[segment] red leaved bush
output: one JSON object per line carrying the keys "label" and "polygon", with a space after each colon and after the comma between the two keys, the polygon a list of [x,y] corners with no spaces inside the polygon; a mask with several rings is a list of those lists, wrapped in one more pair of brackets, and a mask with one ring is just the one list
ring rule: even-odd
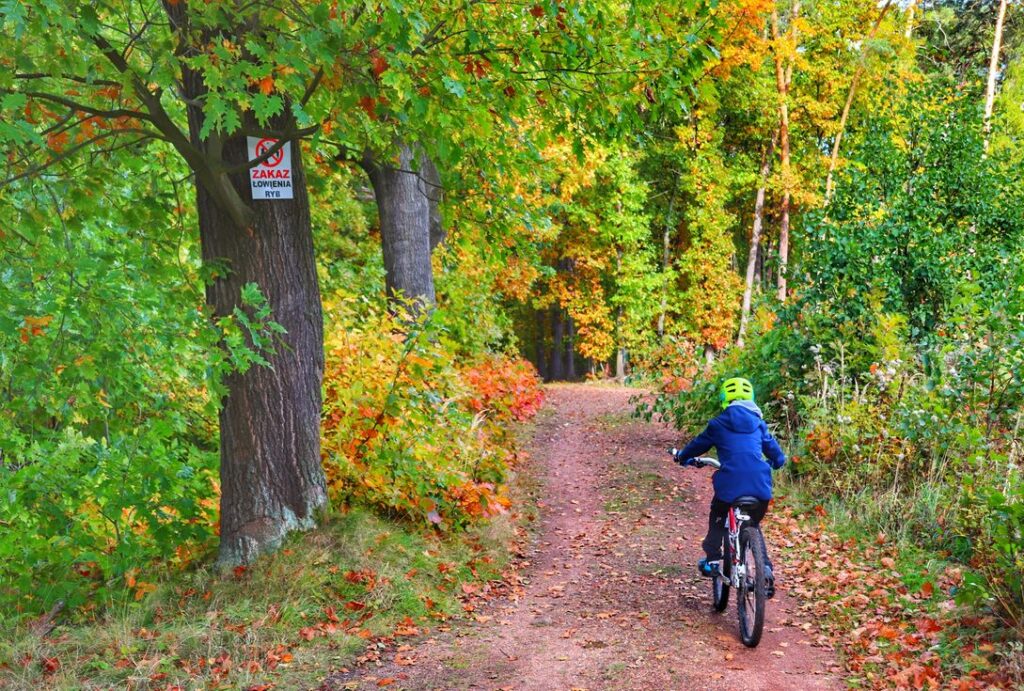
{"label": "red leaved bush", "polygon": [[477,412],[488,412],[499,418],[523,421],[535,415],[543,403],[543,393],[537,373],[532,364],[524,360],[497,356],[488,356],[462,371],[462,379],[473,393],[469,401],[470,407]]}

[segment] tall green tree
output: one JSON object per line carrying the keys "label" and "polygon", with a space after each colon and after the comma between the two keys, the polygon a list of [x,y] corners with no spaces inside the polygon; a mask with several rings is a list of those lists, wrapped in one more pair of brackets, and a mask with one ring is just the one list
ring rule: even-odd
{"label": "tall green tree", "polygon": [[[310,527],[326,501],[319,446],[323,327],[312,237],[303,140],[334,150],[340,158],[364,161],[378,196],[388,291],[429,302],[433,289],[430,261],[433,177],[426,162],[442,170],[465,169],[467,179],[521,158],[533,146],[523,125],[549,113],[547,136],[569,132],[570,123],[584,122],[624,129],[644,107],[678,106],[676,95],[711,55],[702,34],[717,30],[704,4],[681,3],[668,31],[662,26],[660,5],[478,3],[421,5],[227,0],[123,0],[115,3],[49,2],[4,5],[0,11],[5,69],[0,77],[3,117],[0,129],[12,172],[7,182],[66,172],[79,155],[102,156],[113,169],[126,156],[147,156],[154,141],[169,145],[186,164],[192,177],[207,284],[205,295],[215,317],[224,318],[247,311],[243,290],[255,283],[284,333],[263,366],[231,373],[220,415],[221,491],[221,562],[239,563],[277,545],[289,530]],[[293,198],[255,201],[250,194],[250,168],[280,154],[290,147]],[[251,158],[248,137],[269,141]],[[490,166],[474,165],[471,156],[494,159]],[[631,28],[627,41],[617,38],[623,25]]]}

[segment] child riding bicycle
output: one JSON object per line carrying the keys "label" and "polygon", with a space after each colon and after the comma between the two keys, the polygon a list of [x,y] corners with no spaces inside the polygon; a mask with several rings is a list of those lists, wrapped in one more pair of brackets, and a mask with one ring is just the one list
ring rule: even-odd
{"label": "child riding bicycle", "polygon": [[[750,525],[757,526],[767,511],[769,501],[772,497],[772,469],[780,469],[786,461],[783,451],[768,430],[760,409],[755,403],[752,384],[745,378],[731,378],[724,382],[719,393],[723,411],[709,422],[705,430],[675,455],[676,462],[684,466],[692,464],[694,458],[706,453],[715,446],[722,467],[713,474],[714,497],[711,502],[708,531],[702,545],[707,556],[698,562],[698,569],[703,576],[711,577],[718,571],[723,545],[728,533],[726,521],[731,504],[741,497],[754,497],[759,502],[747,510],[751,518]],[[767,564],[767,596],[774,596],[774,579],[770,559]]]}

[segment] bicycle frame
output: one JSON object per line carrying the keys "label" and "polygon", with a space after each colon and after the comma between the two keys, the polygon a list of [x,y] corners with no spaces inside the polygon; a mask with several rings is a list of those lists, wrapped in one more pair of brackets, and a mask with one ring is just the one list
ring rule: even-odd
{"label": "bicycle frame", "polygon": [[750,516],[737,507],[730,507],[728,514],[728,536],[731,567],[729,576],[725,575],[722,562],[719,563],[719,570],[716,576],[732,587],[738,589],[745,575],[746,564],[741,561],[740,548],[740,536],[745,523],[750,520]]}

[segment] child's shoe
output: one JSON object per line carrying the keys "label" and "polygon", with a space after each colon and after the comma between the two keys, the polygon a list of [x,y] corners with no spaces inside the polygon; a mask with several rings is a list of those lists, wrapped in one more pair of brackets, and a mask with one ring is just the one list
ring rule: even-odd
{"label": "child's shoe", "polygon": [[767,599],[772,599],[775,595],[775,582],[773,570],[771,566],[767,566],[765,577],[765,594]]}
{"label": "child's shoe", "polygon": [[701,558],[698,563],[698,569],[700,574],[705,577],[713,577],[719,570],[719,560],[710,560],[707,558]]}

